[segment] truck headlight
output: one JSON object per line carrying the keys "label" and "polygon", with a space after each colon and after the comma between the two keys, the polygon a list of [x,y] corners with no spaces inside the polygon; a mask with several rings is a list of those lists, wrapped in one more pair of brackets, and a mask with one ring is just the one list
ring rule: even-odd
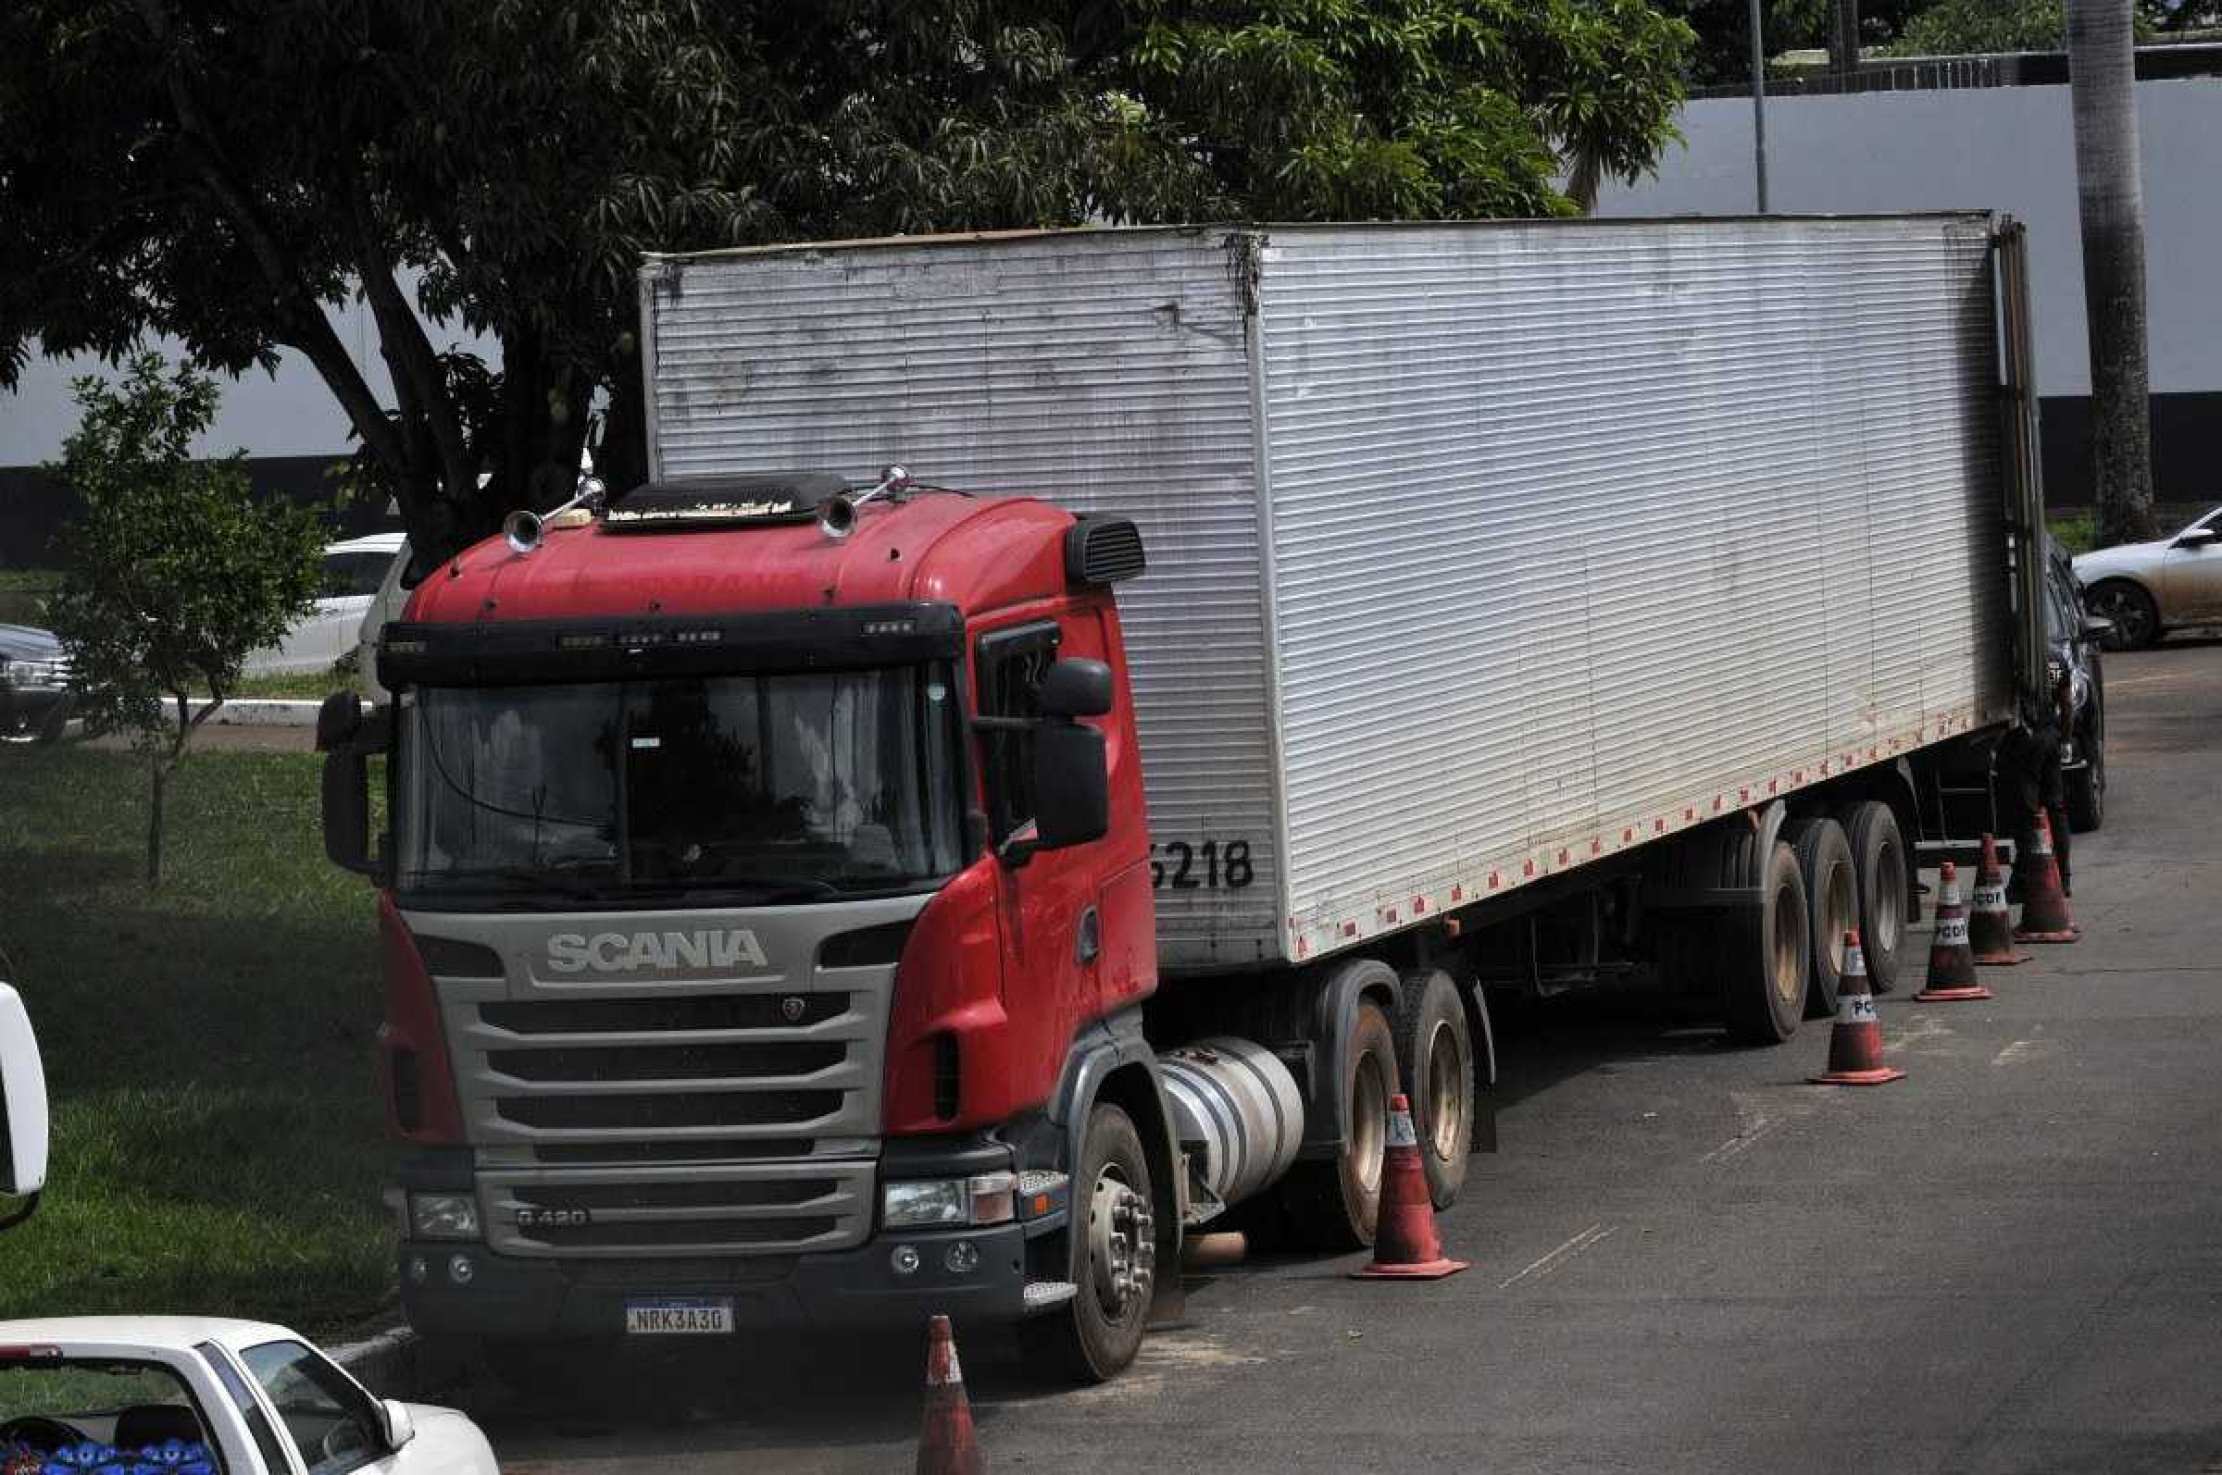
{"label": "truck headlight", "polygon": [[475,1198],[468,1194],[424,1194],[412,1193],[408,1196],[411,1232],[418,1238],[448,1240],[472,1240],[480,1237],[480,1222]]}
{"label": "truck headlight", "polygon": [[1007,1171],[959,1179],[896,1181],[883,1184],[881,1223],[886,1228],[989,1225],[1007,1222],[1014,1218],[1016,1177]]}

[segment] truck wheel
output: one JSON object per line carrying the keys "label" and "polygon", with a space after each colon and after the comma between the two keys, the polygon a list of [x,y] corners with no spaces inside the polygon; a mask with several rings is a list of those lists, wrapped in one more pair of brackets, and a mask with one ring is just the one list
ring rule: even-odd
{"label": "truck wheel", "polygon": [[1438,1210],[1455,1203],[1464,1180],[1473,1140],[1476,1076],[1471,1032],[1459,990],[1445,971],[1432,969],[1404,975],[1394,1036],[1400,1073],[1407,1094],[1432,1202]]}
{"label": "truck wheel", "polygon": [[2087,744],[2085,766],[2064,775],[2067,816],[2075,834],[2099,830],[2103,824],[2105,787],[2104,744],[2101,740]]}
{"label": "truck wheel", "polygon": [[1832,1017],[1836,1011],[1839,981],[1845,957],[1844,932],[1859,925],[1857,904],[1858,886],[1850,845],[1839,822],[1825,816],[1809,816],[1791,821],[1781,832],[1794,851],[1805,887],[1811,922],[1811,979],[1806,1005],[1806,1018]]}
{"label": "truck wheel", "polygon": [[1388,1098],[1399,1090],[1399,1076],[1393,1032],[1388,1017],[1378,1004],[1364,999],[1358,1005],[1340,1087],[1345,1110],[1345,1146],[1333,1161],[1300,1161],[1284,1181],[1283,1196],[1295,1234],[1320,1250],[1339,1251],[1370,1247],[1375,1233],[1386,1143]]}
{"label": "truck wheel", "polygon": [[1907,896],[1907,862],[1902,835],[1895,814],[1887,804],[1871,800],[1847,806],[1838,816],[1849,842],[1858,886],[1858,925],[1867,975],[1873,994],[1888,994],[1895,985],[1905,941],[1904,914]]}
{"label": "truck wheel", "polygon": [[1792,1038],[1804,1013],[1809,989],[1811,924],[1805,888],[1796,855],[1789,845],[1775,841],[1760,873],[1760,905],[1736,910],[1723,919],[1725,1012],[1731,1036],[1744,1044],[1774,1045]]}
{"label": "truck wheel", "polygon": [[1073,1273],[1078,1293],[1058,1311],[1020,1324],[1020,1335],[1029,1359],[1076,1383],[1100,1383],[1116,1375],[1134,1360],[1145,1331],[1155,1287],[1156,1232],[1150,1168],[1139,1134],[1123,1108],[1101,1101],[1091,1109],[1072,1186]]}

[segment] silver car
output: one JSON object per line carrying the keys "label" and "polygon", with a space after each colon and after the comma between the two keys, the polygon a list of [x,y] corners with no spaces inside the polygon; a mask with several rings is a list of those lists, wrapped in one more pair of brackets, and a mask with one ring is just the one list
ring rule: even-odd
{"label": "silver car", "polygon": [[2107,641],[2110,648],[2129,649],[2150,645],[2171,629],[2192,625],[2222,624],[2222,507],[2216,507],[2171,537],[2151,542],[2117,546],[2078,556],[2073,561],[2074,573],[2086,588],[2086,608],[2112,625]]}

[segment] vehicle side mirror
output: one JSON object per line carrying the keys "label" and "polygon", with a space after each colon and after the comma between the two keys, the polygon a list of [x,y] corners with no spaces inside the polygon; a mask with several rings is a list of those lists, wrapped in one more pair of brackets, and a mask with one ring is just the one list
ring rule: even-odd
{"label": "vehicle side mirror", "polygon": [[1108,785],[1106,737],[1100,730],[1053,716],[1037,730],[1035,752],[1036,850],[1052,850],[1084,844],[1101,838],[1108,830]]}
{"label": "vehicle side mirror", "polygon": [[396,1400],[386,1399],[378,1405],[387,1452],[398,1451],[412,1441],[416,1434],[408,1406]]}
{"label": "vehicle side mirror", "polygon": [[322,825],[327,856],[334,864],[359,874],[376,876],[381,868],[372,852],[367,759],[373,753],[386,751],[390,716],[384,709],[365,719],[359,697],[349,691],[330,695],[320,708],[317,725],[317,747],[326,754],[321,779]]}
{"label": "vehicle side mirror", "polygon": [[1068,658],[1053,662],[1040,685],[1036,698],[1042,711],[1052,717],[1072,718],[1104,716],[1112,710],[1113,687],[1110,669],[1104,662],[1082,658]]}
{"label": "vehicle side mirror", "polygon": [[37,1040],[21,998],[12,987],[0,983],[0,1197],[18,1201],[0,1216],[0,1229],[19,1223],[35,1211],[46,1176],[49,1145],[49,1120],[45,1077]]}
{"label": "vehicle side mirror", "polygon": [[2114,633],[2115,623],[2108,618],[2086,614],[2082,629],[2077,638],[2079,642],[2086,644],[2102,644]]}
{"label": "vehicle side mirror", "polygon": [[2214,543],[2222,533],[2211,527],[2197,527],[2185,531],[2176,538],[2174,546],[2178,548],[2200,549]]}

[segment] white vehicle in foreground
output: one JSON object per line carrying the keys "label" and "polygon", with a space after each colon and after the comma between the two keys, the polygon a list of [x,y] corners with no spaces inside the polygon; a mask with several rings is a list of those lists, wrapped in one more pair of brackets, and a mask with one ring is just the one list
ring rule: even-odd
{"label": "white vehicle in foreground", "polygon": [[249,653],[242,667],[246,674],[259,675],[326,671],[356,647],[360,624],[404,546],[404,534],[395,532],[373,534],[326,545],[323,562],[323,584],[312,610],[293,625],[277,645]]}
{"label": "white vehicle in foreground", "polygon": [[122,1475],[150,1468],[185,1475],[338,1475],[358,1471],[414,1475],[495,1475],[499,1468],[483,1433],[460,1411],[376,1399],[306,1340],[282,1326],[205,1317],[122,1316],[58,1318],[0,1322],[0,1470],[68,1470],[74,1475]]}

